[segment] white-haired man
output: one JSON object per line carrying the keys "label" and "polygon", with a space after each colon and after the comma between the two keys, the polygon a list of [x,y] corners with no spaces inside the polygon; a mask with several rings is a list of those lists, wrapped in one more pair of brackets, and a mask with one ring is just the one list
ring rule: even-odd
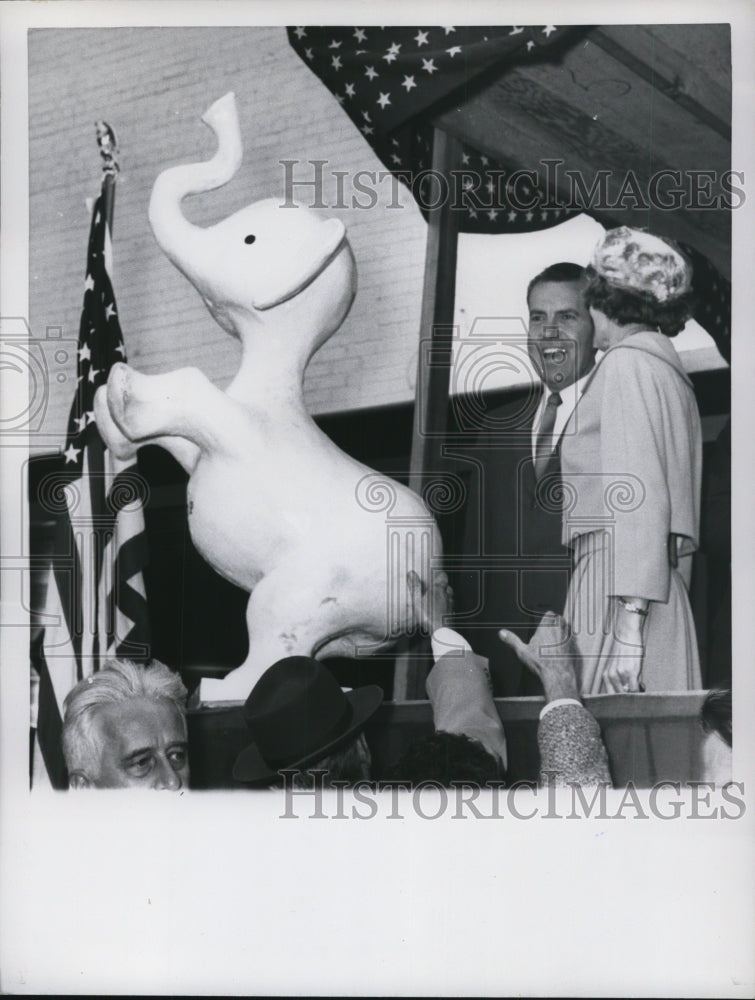
{"label": "white-haired man", "polygon": [[185,714],[186,691],[179,676],[162,663],[155,662],[148,668],[126,660],[107,660],[101,670],[78,683],[66,697],[62,741],[70,787],[74,789],[134,787],[177,791],[188,786],[189,776],[187,729]]}

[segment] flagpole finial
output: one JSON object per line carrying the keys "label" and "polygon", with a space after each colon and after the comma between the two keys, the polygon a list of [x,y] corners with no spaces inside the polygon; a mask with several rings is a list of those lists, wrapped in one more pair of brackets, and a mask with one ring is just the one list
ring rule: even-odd
{"label": "flagpole finial", "polygon": [[103,174],[114,176],[119,172],[118,156],[119,152],[115,132],[109,124],[99,119],[95,124],[97,139],[103,163]]}

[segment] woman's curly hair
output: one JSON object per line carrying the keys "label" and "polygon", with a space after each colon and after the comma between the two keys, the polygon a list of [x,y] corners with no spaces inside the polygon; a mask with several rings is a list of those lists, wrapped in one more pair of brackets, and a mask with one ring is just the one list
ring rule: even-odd
{"label": "woman's curly hair", "polygon": [[631,323],[641,323],[649,329],[657,329],[669,338],[674,337],[682,330],[693,312],[694,298],[692,291],[683,294],[672,301],[661,304],[648,293],[628,290],[613,286],[592,267],[588,265],[586,272],[587,284],[584,295],[586,305],[602,312],[611,320],[620,325],[627,325]]}

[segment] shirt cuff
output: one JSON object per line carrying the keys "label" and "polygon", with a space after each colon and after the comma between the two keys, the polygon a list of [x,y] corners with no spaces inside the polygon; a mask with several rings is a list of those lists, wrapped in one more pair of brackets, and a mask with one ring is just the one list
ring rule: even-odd
{"label": "shirt cuff", "polygon": [[539,719],[542,720],[549,711],[554,708],[559,706],[572,704],[582,707],[582,703],[578,699],[570,698],[559,698],[547,703],[540,712]]}

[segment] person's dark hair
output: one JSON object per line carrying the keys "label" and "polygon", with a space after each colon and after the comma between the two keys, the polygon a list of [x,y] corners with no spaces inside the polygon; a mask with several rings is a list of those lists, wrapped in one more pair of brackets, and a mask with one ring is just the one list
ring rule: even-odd
{"label": "person's dark hair", "polygon": [[[346,782],[350,785],[370,780],[371,754],[363,731],[346,744],[321,759],[298,768],[285,768],[290,774],[286,785],[295,789],[313,789],[317,787],[331,788],[334,782]],[[285,783],[280,780],[268,785],[276,788]],[[311,774],[318,771],[325,772],[322,776]]]}
{"label": "person's dark hair", "polygon": [[731,688],[716,688],[710,690],[703,703],[701,714],[701,720],[703,731],[707,733],[715,732],[732,748],[732,693]]}
{"label": "person's dark hair", "polygon": [[450,788],[452,783],[483,786],[489,783],[501,783],[503,776],[498,760],[478,741],[466,735],[437,731],[430,736],[413,743],[402,756],[387,771],[385,778],[388,782],[407,782],[415,785],[425,781],[433,781]]}
{"label": "person's dark hair", "polygon": [[559,262],[549,266],[532,278],[528,285],[526,297],[528,306],[532,290],[538,285],[547,282],[562,283],[574,283],[579,282],[585,277],[585,269],[580,265],[570,262]]}
{"label": "person's dark hair", "polygon": [[683,329],[688,319],[692,316],[694,300],[692,291],[687,292],[670,302],[660,303],[648,293],[618,288],[609,284],[607,280],[589,265],[585,272],[588,280],[584,295],[586,305],[602,312],[611,320],[620,325],[627,325],[633,323],[641,323],[649,329],[657,329],[669,338],[674,337]]}

